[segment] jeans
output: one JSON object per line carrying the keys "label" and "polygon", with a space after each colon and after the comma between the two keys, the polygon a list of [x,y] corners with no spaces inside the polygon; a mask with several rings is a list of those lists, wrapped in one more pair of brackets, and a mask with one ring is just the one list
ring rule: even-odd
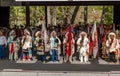
{"label": "jeans", "polygon": [[45,61],[45,55],[38,55],[38,60]]}
{"label": "jeans", "polygon": [[115,53],[114,52],[110,52],[110,62],[117,62],[117,60],[115,58]]}
{"label": "jeans", "polygon": [[4,45],[0,45],[0,59],[5,58],[5,46]]}
{"label": "jeans", "polygon": [[[52,52],[52,61],[56,61],[54,60],[58,61],[58,51],[55,49],[53,49]],[[54,58],[55,56],[55,60]]]}

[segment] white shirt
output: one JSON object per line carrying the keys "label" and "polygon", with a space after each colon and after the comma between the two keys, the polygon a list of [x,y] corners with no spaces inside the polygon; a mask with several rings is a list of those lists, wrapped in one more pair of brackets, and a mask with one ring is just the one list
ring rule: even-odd
{"label": "white shirt", "polygon": [[7,45],[6,37],[4,36],[0,36],[0,45]]}
{"label": "white shirt", "polygon": [[[52,44],[54,44],[54,38],[52,36],[50,39],[51,45],[51,49],[54,49],[56,47]],[[55,38],[58,39],[58,43],[60,46],[61,42],[60,39],[57,37]],[[57,45],[56,44],[56,46],[57,46]]]}
{"label": "white shirt", "polygon": [[112,42],[111,47],[108,40],[106,42],[106,46],[109,47],[109,51],[112,52],[117,51],[115,50],[119,48],[119,44],[118,39],[114,39],[113,44]]}
{"label": "white shirt", "polygon": [[[89,39],[85,37],[83,41],[83,46],[87,46],[89,43]],[[83,39],[81,38],[80,37],[77,41],[77,45],[80,45],[81,40]]]}

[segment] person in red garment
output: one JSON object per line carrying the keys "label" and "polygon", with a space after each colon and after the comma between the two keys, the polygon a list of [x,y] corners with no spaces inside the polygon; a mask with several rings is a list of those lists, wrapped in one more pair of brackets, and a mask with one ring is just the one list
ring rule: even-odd
{"label": "person in red garment", "polygon": [[67,30],[68,30],[68,31],[65,36],[65,38],[63,42],[63,43],[66,47],[65,51],[66,49],[66,57],[65,62],[70,62],[71,64],[72,60],[72,57],[74,53],[74,47],[75,41],[73,37],[72,28],[73,28],[72,25],[70,25]]}
{"label": "person in red garment", "polygon": [[93,41],[91,36],[90,35],[90,39],[89,48],[89,58],[92,58],[93,54]]}

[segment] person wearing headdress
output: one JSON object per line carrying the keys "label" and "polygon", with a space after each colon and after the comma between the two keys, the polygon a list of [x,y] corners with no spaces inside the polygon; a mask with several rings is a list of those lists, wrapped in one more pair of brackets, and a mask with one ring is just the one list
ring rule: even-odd
{"label": "person wearing headdress", "polygon": [[67,33],[65,35],[65,39],[64,37],[63,43],[65,47],[65,53],[66,55],[65,62],[70,62],[71,64],[72,60],[72,56],[73,57],[75,46],[74,48],[75,41],[73,37],[72,29],[73,29],[72,25],[70,25],[67,29]]}
{"label": "person wearing headdress", "polygon": [[107,59],[108,57],[108,55],[106,49],[106,38],[107,40],[106,35],[103,35],[102,40],[102,57],[103,59]]}
{"label": "person wearing headdress", "polygon": [[[61,42],[59,38],[57,37],[57,33],[54,31],[52,31],[50,39],[51,50],[52,58],[53,63],[56,59],[56,61],[59,61],[60,49]],[[55,59],[54,58],[55,56]]]}
{"label": "person wearing headdress", "polygon": [[1,29],[0,32],[0,59],[5,59],[5,49],[7,45],[6,37],[3,35],[3,31]]}
{"label": "person wearing headdress", "polygon": [[84,60],[85,64],[88,60],[89,52],[89,39],[87,37],[87,33],[85,32],[81,32],[77,41],[78,48],[79,56],[80,61],[83,62]]}
{"label": "person wearing headdress", "polygon": [[37,59],[43,61],[41,62],[45,62],[45,54],[44,56],[45,51],[44,40],[41,36],[42,36],[42,32],[41,31],[37,31],[35,34],[35,41],[34,42],[36,46],[36,50],[38,57],[37,55]]}
{"label": "person wearing headdress", "polygon": [[22,47],[22,57],[23,61],[28,60],[30,61],[32,58],[32,49],[31,51],[32,45],[32,38],[28,29],[25,29],[24,32],[24,34],[21,41]]}
{"label": "person wearing headdress", "polygon": [[116,34],[114,32],[110,32],[108,36],[108,40],[106,41],[106,45],[108,49],[109,53],[109,59],[110,63],[117,63],[119,51],[119,43],[117,37],[116,39]]}
{"label": "person wearing headdress", "polygon": [[11,30],[11,32],[9,34],[8,40],[7,40],[9,47],[9,59],[12,60],[13,60],[13,56],[14,54],[14,59],[15,61],[18,60],[18,52],[20,48],[20,41],[18,37],[16,35],[15,30]]}

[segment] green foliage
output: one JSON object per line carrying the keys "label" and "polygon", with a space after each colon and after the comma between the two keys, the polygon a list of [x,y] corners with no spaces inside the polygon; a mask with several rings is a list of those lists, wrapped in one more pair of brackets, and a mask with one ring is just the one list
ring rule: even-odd
{"label": "green foliage", "polygon": [[20,7],[22,6],[18,7],[20,6],[14,6],[16,7],[12,6],[10,8],[10,22],[11,28],[15,25],[19,25],[17,26],[21,25],[25,25],[26,24],[25,19],[26,18],[25,13],[25,7]]}
{"label": "green foliage", "polygon": [[[26,10],[25,6],[11,6],[10,9],[10,24],[12,28],[14,24],[17,24],[18,26],[21,25],[25,25],[26,23],[26,13],[25,15]],[[30,6],[30,25],[35,27],[40,20],[42,16],[44,22],[45,18],[44,20],[45,16],[45,7],[43,6]],[[56,6],[57,15],[56,13],[57,24],[63,21],[64,23],[64,19],[67,18],[69,22],[71,18],[73,13],[74,9],[75,6]],[[103,8],[102,7],[104,6],[88,6],[88,22],[93,22],[94,19],[92,15],[92,10],[94,9],[96,10],[97,20],[98,24],[100,22]],[[106,10],[104,21],[105,24],[112,24],[113,22],[113,6],[108,6],[107,5]],[[75,22],[75,24],[78,24],[78,22],[85,22],[83,21],[84,19],[84,6],[80,6],[79,10],[75,19],[76,19]],[[50,8],[51,20],[53,17],[53,7],[55,6],[50,6]]]}
{"label": "green foliage", "polygon": [[107,5],[106,10],[105,16],[104,23],[108,25],[113,24],[113,6],[108,6]]}

